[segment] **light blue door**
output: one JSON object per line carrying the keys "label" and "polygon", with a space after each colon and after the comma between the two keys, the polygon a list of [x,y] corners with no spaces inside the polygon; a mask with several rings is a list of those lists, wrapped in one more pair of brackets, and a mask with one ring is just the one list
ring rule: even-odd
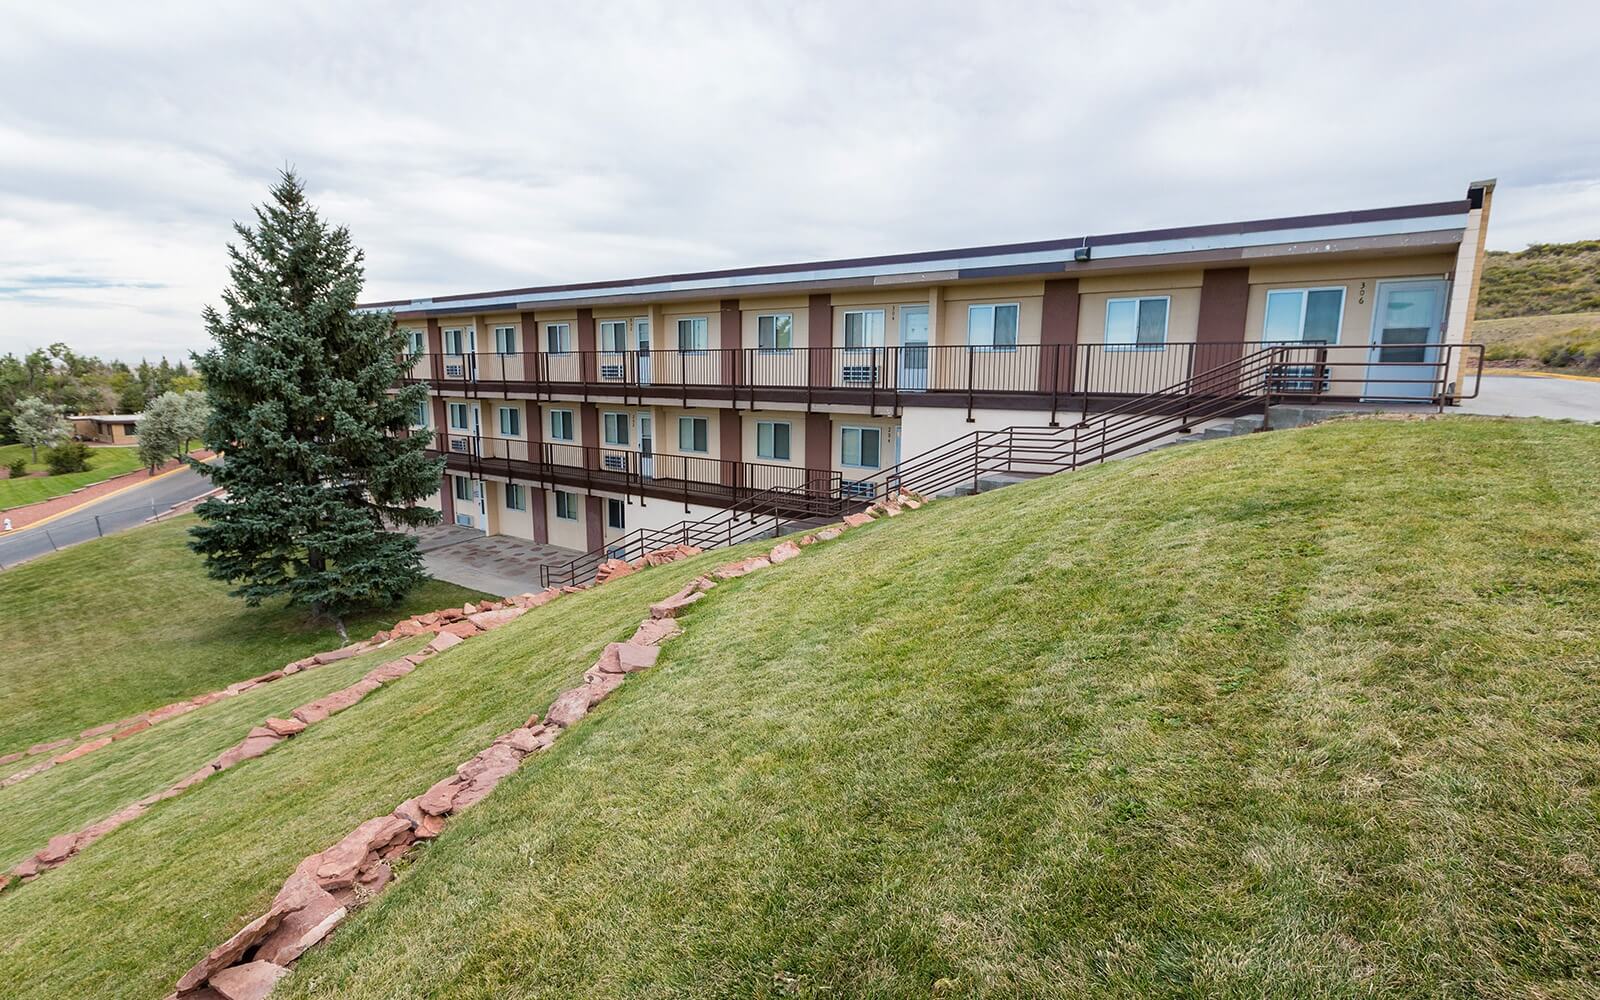
{"label": "light blue door", "polygon": [[1365,397],[1371,399],[1430,399],[1443,393],[1445,373],[1440,343],[1447,284],[1441,280],[1379,282],[1374,307],[1373,330],[1366,381]]}

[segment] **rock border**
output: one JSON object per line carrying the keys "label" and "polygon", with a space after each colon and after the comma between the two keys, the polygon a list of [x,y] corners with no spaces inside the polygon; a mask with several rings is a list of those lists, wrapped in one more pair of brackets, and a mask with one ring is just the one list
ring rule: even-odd
{"label": "rock border", "polygon": [[[302,860],[279,890],[268,910],[214,949],[181,977],[166,1000],[262,1000],[305,952],[327,937],[352,911],[383,890],[393,878],[392,864],[417,844],[438,837],[451,818],[488,796],[503,779],[516,772],[527,758],[551,747],[558,737],[625,682],[628,675],[648,669],[657,662],[662,644],[683,633],[677,617],[718,585],[710,577],[729,580],[799,557],[802,547],[836,538],[850,527],[921,506],[925,502],[914,494],[903,493],[870,507],[862,519],[778,542],[767,554],[725,564],[654,604],[626,643],[608,643],[597,660],[583,675],[583,684],[558,694],[541,719],[536,711],[522,726],[501,736],[420,795],[401,802],[391,813],[364,821],[333,846]],[[658,562],[609,560],[610,571],[596,577],[599,585],[651,565],[686,557],[678,546],[677,554]]]}

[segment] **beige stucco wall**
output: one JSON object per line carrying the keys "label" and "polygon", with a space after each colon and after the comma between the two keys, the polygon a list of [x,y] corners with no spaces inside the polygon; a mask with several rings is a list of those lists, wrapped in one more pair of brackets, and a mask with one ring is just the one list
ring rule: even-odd
{"label": "beige stucco wall", "polygon": [[[800,412],[762,411],[755,413],[746,412],[741,415],[742,461],[749,462],[803,468],[805,464],[805,414]],[[786,460],[759,457],[757,453],[757,422],[787,423],[790,429],[790,458]]]}
{"label": "beige stucco wall", "polygon": [[[1165,296],[1169,298],[1166,345],[1191,345],[1197,337],[1201,292],[1199,271],[1095,279],[1085,283],[1091,290],[1084,292],[1080,285],[1079,324],[1079,344],[1104,345],[1108,302],[1118,298]],[[1075,387],[1080,390],[1109,392],[1154,391],[1188,376],[1192,350],[1183,346],[1161,350],[1106,350],[1077,353],[1080,364],[1075,374]]]}
{"label": "beige stucco wall", "polygon": [[556,494],[559,488],[553,488],[545,492],[545,502],[547,506],[547,521],[549,532],[549,540],[551,544],[581,551],[588,550],[587,530],[585,524],[586,509],[584,496],[581,492],[572,491],[576,498],[575,509],[577,520],[569,521],[557,517]]}
{"label": "beige stucco wall", "polygon": [[[892,418],[845,415],[834,415],[832,419],[830,452],[833,469],[840,472],[846,479],[863,479],[895,464],[895,443],[898,438],[898,421]],[[842,461],[842,430],[847,427],[875,427],[880,429],[880,465],[875,469],[865,469],[845,466]]]}

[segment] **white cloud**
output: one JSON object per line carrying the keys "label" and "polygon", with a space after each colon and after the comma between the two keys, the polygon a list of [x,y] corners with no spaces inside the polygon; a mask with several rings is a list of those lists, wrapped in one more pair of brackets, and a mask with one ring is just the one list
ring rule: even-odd
{"label": "white cloud", "polygon": [[348,225],[368,255],[369,298],[392,298],[691,269],[1073,235],[1460,197],[1471,178],[1500,177],[1490,245],[1600,236],[1600,105],[1587,97],[1600,11],[1592,4],[1353,4],[767,3],[398,5],[373,3],[17,5],[0,40],[0,351],[60,340],[112,357],[175,356],[204,345],[198,314],[225,282],[224,243],[286,162],[298,166],[327,217]]}

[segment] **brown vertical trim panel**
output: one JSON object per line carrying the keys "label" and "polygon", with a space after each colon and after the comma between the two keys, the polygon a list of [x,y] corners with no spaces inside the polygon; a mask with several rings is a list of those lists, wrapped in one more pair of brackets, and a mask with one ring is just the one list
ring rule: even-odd
{"label": "brown vertical trim panel", "polygon": [[534,540],[540,544],[548,544],[549,540],[548,521],[548,498],[547,491],[537,488],[529,487],[529,500],[533,526]]}
{"label": "brown vertical trim panel", "polygon": [[585,453],[594,457],[588,464],[593,468],[600,468],[598,448],[602,447],[599,426],[599,412],[596,403],[580,403],[579,412],[581,443],[585,449],[595,449]]}
{"label": "brown vertical trim panel", "polygon": [[739,349],[742,344],[742,318],[738,299],[724,299],[720,301],[719,346],[722,350],[721,378],[724,384],[732,386],[740,384],[739,376],[741,369],[739,362],[742,353]]}
{"label": "brown vertical trim panel", "polygon": [[1194,375],[1233,361],[1243,356],[1249,292],[1249,267],[1207,269],[1203,275],[1193,367]]}
{"label": "brown vertical trim panel", "polygon": [[1080,306],[1078,278],[1048,279],[1044,284],[1041,325],[1041,344],[1045,346],[1041,356],[1038,385],[1041,392],[1070,392],[1074,384]]}
{"label": "brown vertical trim panel", "polygon": [[442,474],[440,492],[441,498],[442,520],[444,524],[454,524],[453,476],[446,472]]}
{"label": "brown vertical trim panel", "polygon": [[826,413],[813,412],[805,414],[805,464],[809,475],[832,471],[832,456],[831,417]]}
{"label": "brown vertical trim panel", "polygon": [[591,308],[578,308],[577,313],[577,347],[580,353],[580,365],[581,377],[585,383],[595,382],[597,374],[595,353],[596,349],[596,328]]}
{"label": "brown vertical trim panel", "polygon": [[542,381],[542,369],[540,365],[540,347],[538,323],[534,311],[523,311],[518,314],[522,338],[519,352],[523,360],[524,377],[530,381]]}
{"label": "brown vertical trim panel", "polygon": [[587,535],[587,549],[592,550],[597,549],[603,546],[605,525],[602,498],[597,495],[590,494],[585,496],[585,515]]}
{"label": "brown vertical trim panel", "polygon": [[[825,387],[831,385],[831,352],[824,349],[832,346],[833,330],[833,310],[830,293],[810,294],[808,304],[808,336],[807,343],[810,362],[810,386]],[[808,442],[810,424],[808,419]]]}
{"label": "brown vertical trim panel", "polygon": [[742,420],[738,410],[723,409],[718,411],[720,443],[719,450],[722,461],[722,482],[723,486],[736,487],[742,485],[740,473],[742,469]]}

